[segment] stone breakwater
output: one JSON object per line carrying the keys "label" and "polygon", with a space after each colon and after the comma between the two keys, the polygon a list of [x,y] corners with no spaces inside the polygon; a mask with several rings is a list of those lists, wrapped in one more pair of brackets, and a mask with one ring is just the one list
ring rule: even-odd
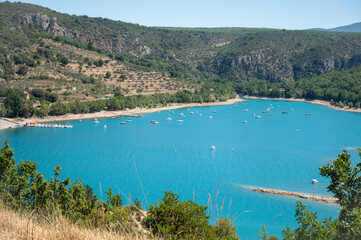
{"label": "stone breakwater", "polygon": [[289,196],[301,198],[316,201],[321,201],[326,203],[337,204],[338,204],[338,198],[320,196],[314,195],[305,194],[301,193],[284,191],[280,190],[270,189],[261,188],[257,187],[245,187],[245,188],[258,192],[271,194],[275,194],[285,196]]}

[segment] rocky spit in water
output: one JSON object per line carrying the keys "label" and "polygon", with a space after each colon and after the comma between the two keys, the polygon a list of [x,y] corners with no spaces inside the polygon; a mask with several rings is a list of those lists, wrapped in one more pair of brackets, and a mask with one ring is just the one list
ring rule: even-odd
{"label": "rocky spit in water", "polygon": [[324,203],[338,204],[338,198],[319,196],[313,195],[300,193],[294,192],[290,192],[281,190],[269,189],[257,187],[244,187],[253,191],[264,193],[273,194],[275,194],[285,196],[289,196],[301,198],[310,200],[319,201],[326,202]]}

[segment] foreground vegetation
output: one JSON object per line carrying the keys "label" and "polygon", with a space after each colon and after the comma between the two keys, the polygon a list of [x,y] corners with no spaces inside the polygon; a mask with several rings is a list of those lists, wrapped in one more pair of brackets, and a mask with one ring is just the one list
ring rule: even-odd
{"label": "foreground vegetation", "polygon": [[160,238],[144,236],[143,234],[133,235],[121,235],[110,230],[93,229],[85,228],[71,222],[63,217],[53,218],[49,219],[48,217],[35,212],[32,214],[28,212],[21,212],[15,211],[5,206],[0,201],[0,224],[1,228],[0,235],[0,239],[4,240],[23,239],[46,240],[91,240],[126,240],[131,239],[138,240],[142,239],[143,240],[161,240]]}
{"label": "foreground vegetation", "polygon": [[[327,187],[329,191],[333,193],[334,197],[338,198],[338,201],[342,208],[337,219],[328,218],[323,220],[318,220],[317,213],[309,212],[304,204],[298,201],[296,209],[296,218],[299,225],[296,229],[292,229],[288,226],[283,232],[284,239],[300,240],[303,239],[327,239],[348,240],[361,239],[361,162],[358,162],[354,167],[350,160],[350,155],[344,150],[332,164],[328,164],[320,168],[320,174],[325,177],[330,178],[331,184]],[[361,150],[359,147],[359,155],[361,158]]]}
{"label": "foreground vegetation", "polygon": [[[165,191],[165,195],[158,203],[150,206],[148,214],[144,214],[139,198],[124,207],[121,195],[113,193],[112,189],[106,190],[107,201],[98,198],[90,186],[84,185],[80,179],[71,182],[70,178],[60,180],[60,166],[54,167],[54,176],[45,180],[45,176],[37,171],[37,163],[22,160],[16,165],[13,155],[13,151],[6,141],[0,152],[0,196],[3,203],[7,208],[20,212],[36,213],[56,222],[60,217],[80,226],[95,229],[108,229],[115,233],[122,234],[131,238],[136,237],[140,234],[151,236],[159,236],[166,239],[238,239],[235,228],[229,218],[220,218],[215,225],[211,225],[207,212],[207,208],[191,200],[181,202],[178,195]],[[139,224],[141,219],[146,230],[133,227],[135,223]]]}
{"label": "foreground vegetation", "polygon": [[[142,205],[139,199],[124,206],[121,196],[113,193],[112,189],[106,190],[107,200],[100,199],[93,192],[91,187],[83,184],[81,180],[71,182],[70,178],[60,179],[60,166],[54,167],[54,176],[49,179],[37,171],[37,164],[28,160],[16,163],[13,157],[14,153],[6,141],[0,152],[0,210],[7,212],[11,215],[17,214],[28,217],[28,224],[31,218],[35,227],[40,222],[48,221],[42,227],[46,228],[48,222],[52,226],[63,226],[72,230],[66,233],[69,238],[79,239],[71,234],[80,230],[82,235],[95,239],[103,238],[112,239],[124,238],[143,239],[224,239],[234,240],[239,239],[232,221],[228,218],[220,217],[213,226],[209,221],[208,208],[197,203],[192,200],[180,201],[177,194],[167,191],[162,199],[155,204],[150,204],[147,212],[142,209]],[[344,150],[334,162],[320,168],[320,174],[331,179],[331,183],[328,188],[338,199],[342,209],[337,219],[328,218],[324,220],[319,220],[316,213],[309,212],[303,203],[298,201],[295,215],[299,226],[294,229],[287,226],[283,231],[284,239],[298,240],[309,239],[360,239],[361,235],[361,161],[353,167],[350,161],[350,155]],[[264,227],[259,234],[260,239],[277,239],[276,235],[271,237]],[[26,235],[32,234],[27,226]],[[53,227],[55,236],[58,231]],[[361,158],[361,148],[359,154]]]}

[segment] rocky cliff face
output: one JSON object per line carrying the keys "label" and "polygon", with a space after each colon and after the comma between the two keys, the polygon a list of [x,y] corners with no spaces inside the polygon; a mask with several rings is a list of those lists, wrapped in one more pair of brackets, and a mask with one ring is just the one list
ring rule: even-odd
{"label": "rocky cliff face", "polygon": [[218,75],[237,78],[240,74],[260,79],[265,79],[272,82],[288,82],[319,75],[335,70],[339,70],[347,67],[349,68],[361,64],[361,54],[356,53],[352,55],[315,58],[310,61],[308,60],[304,60],[297,63],[292,63],[292,58],[297,57],[297,53],[281,54],[270,49],[261,49],[245,54],[227,54],[223,56],[218,56],[214,59],[203,64],[198,67],[199,70],[204,71],[211,72]]}
{"label": "rocky cliff face", "polygon": [[55,36],[66,37],[84,42],[93,42],[94,46],[103,50],[108,53],[117,54],[124,53],[124,44],[128,44],[127,53],[137,56],[141,56],[153,53],[152,49],[145,45],[139,44],[138,41],[139,39],[133,42],[125,42],[125,40],[120,37],[114,38],[110,38],[106,36],[99,40],[94,40],[92,36],[89,36],[85,34],[82,34],[75,30],[71,30],[64,27],[59,26],[56,16],[50,19],[46,14],[39,12],[37,13],[28,13],[24,15],[21,19],[21,23],[29,25],[32,24],[39,27],[43,30],[53,33]]}
{"label": "rocky cliff face", "polygon": [[54,16],[51,20],[46,14],[40,13],[29,13],[25,15],[24,15],[21,22],[23,24],[33,24],[39,27],[48,32],[50,32],[57,36],[73,38],[77,35],[76,31],[75,34],[68,30],[68,29],[61,27],[57,24],[57,18],[55,17]]}

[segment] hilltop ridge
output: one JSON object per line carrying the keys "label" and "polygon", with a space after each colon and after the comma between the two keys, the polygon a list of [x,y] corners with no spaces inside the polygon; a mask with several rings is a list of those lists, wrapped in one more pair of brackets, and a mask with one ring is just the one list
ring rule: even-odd
{"label": "hilltop ridge", "polygon": [[341,32],[361,32],[361,22],[356,22],[358,23],[348,24],[350,25],[341,26],[333,28],[326,29],[322,28],[315,28],[309,30],[320,30],[324,31]]}

